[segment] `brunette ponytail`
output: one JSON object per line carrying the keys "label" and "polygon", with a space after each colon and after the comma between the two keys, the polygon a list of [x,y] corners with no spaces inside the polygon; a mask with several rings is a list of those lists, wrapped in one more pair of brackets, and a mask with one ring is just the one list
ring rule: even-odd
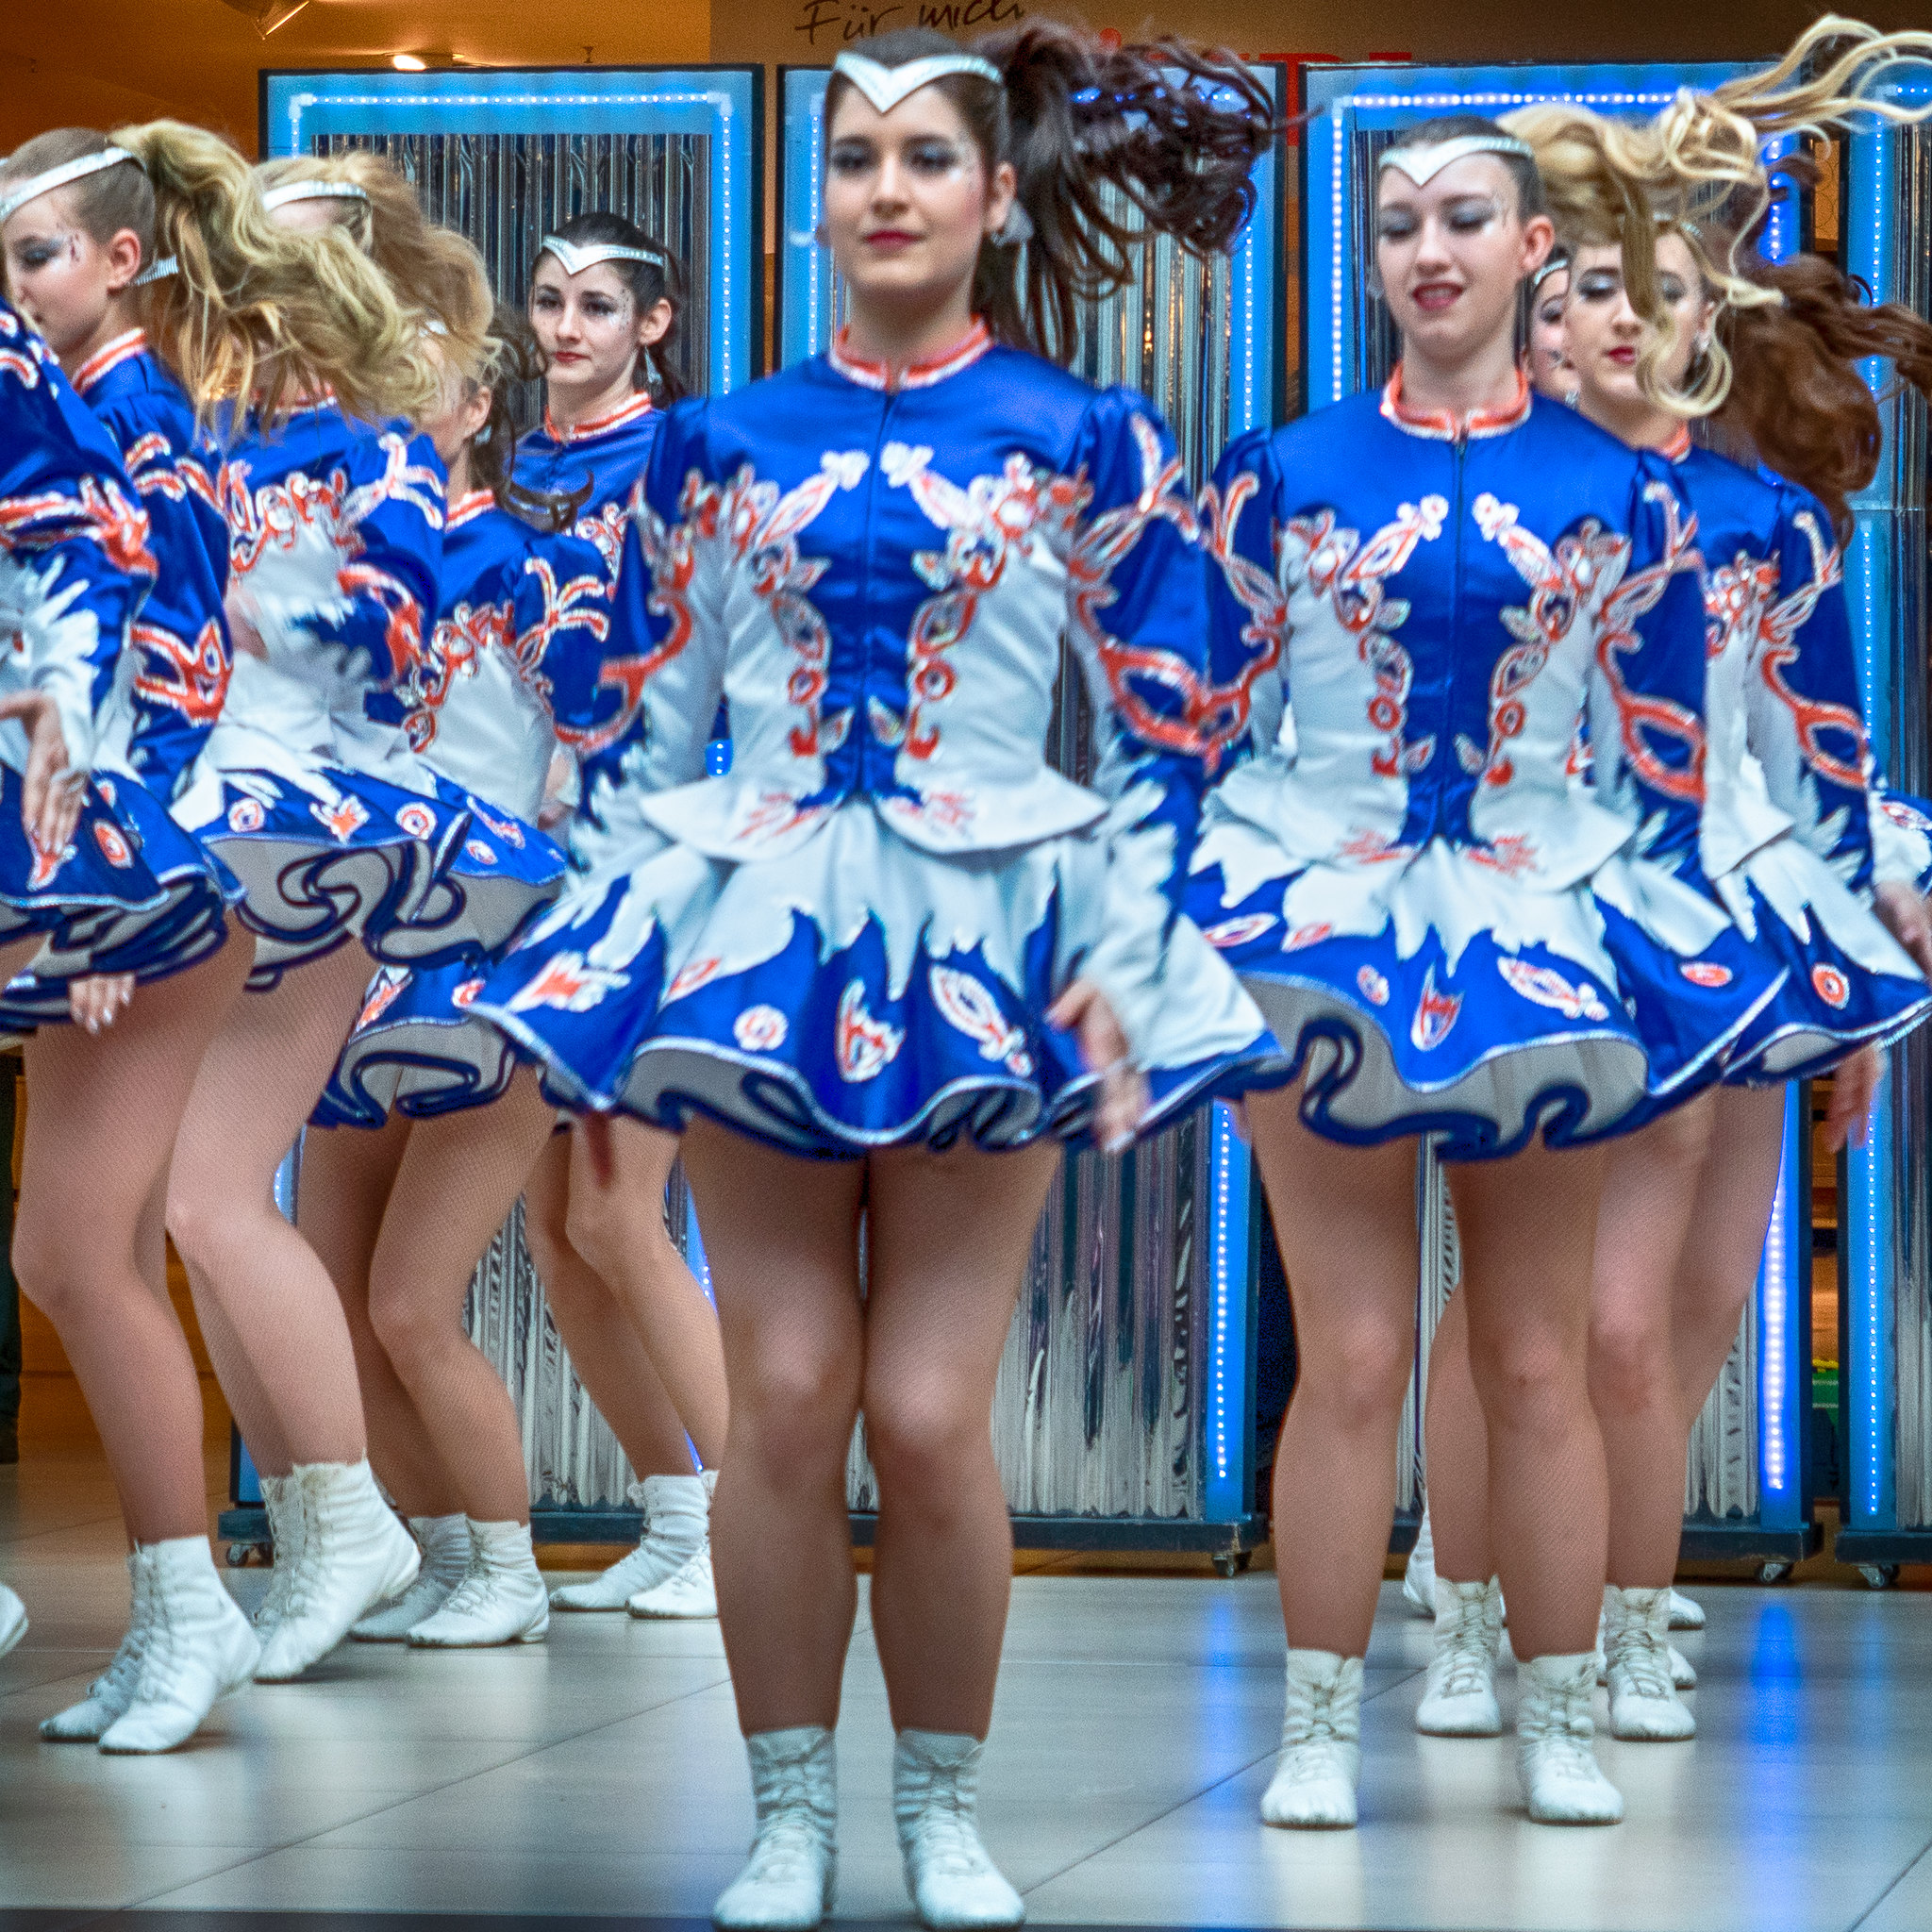
{"label": "brunette ponytail", "polygon": [[[1133,251],[1152,234],[1167,234],[1189,253],[1208,257],[1226,249],[1255,208],[1252,171],[1274,139],[1281,118],[1265,92],[1234,53],[1195,48],[1175,40],[1108,49],[1088,33],[1049,22],[1033,22],[977,40],[971,49],[1001,70],[1003,87],[969,74],[950,74],[936,81],[963,117],[989,171],[1008,160],[1018,175],[1018,206],[1026,218],[1020,236],[983,245],[975,272],[973,303],[999,341],[1064,363],[1073,356],[1081,303],[1103,299],[1134,278]],[[938,31],[915,27],[866,42],[865,56],[888,68],[959,49]],[[826,91],[827,132],[849,81],[835,72]]]}

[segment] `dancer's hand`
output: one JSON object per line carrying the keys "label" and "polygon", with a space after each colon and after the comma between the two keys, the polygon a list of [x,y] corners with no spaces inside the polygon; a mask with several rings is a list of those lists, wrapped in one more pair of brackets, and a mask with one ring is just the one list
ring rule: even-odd
{"label": "dancer's hand", "polygon": [[225,612],[234,651],[266,661],[268,651],[247,606],[236,590],[231,588],[225,600]]}
{"label": "dancer's hand", "polygon": [[31,841],[43,853],[63,853],[77,825],[83,805],[88,774],[73,768],[58,708],[51,697],[38,691],[24,691],[0,699],[0,720],[18,719],[27,735],[29,750],[23,784],[22,823]]}
{"label": "dancer's hand", "polygon": [[104,1026],[111,1027],[116,1018],[130,1006],[136,981],[134,974],[98,974],[70,981],[70,1014],[73,1021],[92,1035],[97,1035]]}
{"label": "dancer's hand", "polygon": [[1850,1144],[1864,1146],[1872,1111],[1885,1068],[1884,1057],[1878,1047],[1867,1045],[1836,1068],[1825,1128],[1826,1146],[1835,1153]]}
{"label": "dancer's hand", "polygon": [[1101,1075],[1101,1091],[1093,1125],[1094,1138],[1104,1152],[1117,1154],[1131,1144],[1136,1128],[1151,1103],[1145,1076],[1129,1063],[1127,1038],[1104,992],[1091,979],[1076,979],[1049,1010],[1048,1018],[1055,1025],[1075,1033],[1086,1067]]}
{"label": "dancer's hand", "polygon": [[1932,911],[1914,887],[1901,882],[1884,882],[1874,887],[1874,910],[1898,941],[1914,959],[1928,981],[1932,981]]}

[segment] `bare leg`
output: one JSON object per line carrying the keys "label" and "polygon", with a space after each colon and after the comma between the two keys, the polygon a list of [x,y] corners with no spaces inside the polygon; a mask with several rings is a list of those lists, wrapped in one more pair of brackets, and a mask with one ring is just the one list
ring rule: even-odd
{"label": "bare leg", "polygon": [[1459,1291],[1450,1298],[1431,1342],[1425,1414],[1427,1504],[1434,1543],[1436,1574],[1451,1582],[1485,1582],[1496,1572],[1490,1526],[1488,1431],[1470,1365],[1467,1300]]}
{"label": "bare leg", "polygon": [[1490,1510],[1498,1563],[1519,1658],[1574,1655],[1593,1650],[1607,1563],[1608,1494],[1601,1436],[1591,1405],[1587,1374],[1592,1257],[1604,1158],[1597,1149],[1552,1153],[1538,1144],[1510,1159],[1454,1165],[1446,1170],[1461,1236],[1472,1365],[1488,1424]]}
{"label": "bare leg", "polygon": [[1672,1280],[1698,1201],[1716,1095],[1707,1092],[1638,1133],[1611,1142],[1608,1150],[1594,1259],[1589,1355],[1591,1399],[1602,1430],[1609,1487],[1608,1581],[1624,1589],[1660,1588],[1674,1577],[1681,1535],[1689,1423],[1683,1416],[1673,1345]]}
{"label": "bare leg", "polygon": [[327,1271],[274,1204],[274,1174],[314,1107],[350,1027],[367,982],[369,958],[360,947],[347,947],[291,972],[276,990],[237,1000],[203,1061],[175,1147],[166,1218],[190,1275],[204,1333],[225,1393],[259,1471],[285,1475],[296,1462],[356,1463],[364,1456],[365,1440],[350,1335]]}
{"label": "bare leg", "polygon": [[1687,1439],[1734,1344],[1744,1304],[1755,1287],[1776,1189],[1782,1146],[1785,1089],[1724,1088],[1717,1092],[1708,1148],[1692,1215],[1676,1271],[1672,1317],[1675,1374]]}
{"label": "bare leg", "polygon": [[1359,1658],[1367,1650],[1393,1516],[1397,1439],[1403,1402],[1412,1370],[1419,1255],[1415,1210],[1416,1143],[1407,1140],[1367,1150],[1340,1146],[1310,1132],[1298,1118],[1298,1091],[1248,1096],[1255,1147],[1293,1298],[1299,1377],[1277,1446],[1274,1489],[1276,1563],[1290,1647]]}
{"label": "bare leg", "polygon": [[835,1726],[857,1600],[845,1496],[845,1465],[859,1404],[864,1351],[856,1239],[866,1177],[862,1164],[794,1159],[704,1121],[683,1139],[685,1164],[700,1209],[719,1302],[731,1398],[729,1425],[712,1517],[712,1545],[720,1610],[741,1729],[748,1735],[802,1726]]}
{"label": "bare leg", "polygon": [[133,1540],[148,1543],[208,1533],[200,1390],[190,1347],[172,1308],[152,1282],[152,1234],[142,1242],[143,1215],[165,1171],[201,1058],[245,978],[252,951],[245,941],[229,944],[201,966],[142,988],[114,1026],[93,1036],[71,1024],[43,1027],[26,1043],[25,1058],[30,1093],[14,1262],[23,1289],[55,1324],[100,1432]]}
{"label": "bare leg", "polygon": [[962,1147],[943,1155],[907,1150],[871,1158],[863,1401],[867,1442],[881,1491],[870,1607],[895,1727],[985,1738],[989,1725],[1010,1591],[1012,1542],[1009,1515],[992,1450],[990,1424],[995,1379],[1045,1193],[1060,1160],[1058,1147],[1044,1146],[1001,1156]]}
{"label": "bare leg", "polygon": [[555,1109],[542,1100],[535,1074],[521,1069],[508,1093],[491,1105],[414,1124],[389,1202],[370,1272],[369,1320],[458,1495],[464,1512],[478,1523],[528,1522],[529,1495],[516,1410],[506,1387],[462,1328],[461,1308],[477,1262],[510,1212],[551,1128]]}
{"label": "bare leg", "polygon": [[462,1507],[455,1486],[369,1318],[370,1270],[392,1189],[410,1138],[412,1123],[396,1114],[377,1131],[345,1127],[310,1131],[305,1136],[297,1226],[333,1279],[348,1325],[368,1430],[372,1466],[405,1515],[416,1518],[456,1514]]}
{"label": "bare leg", "polygon": [[599,1188],[580,1137],[573,1133],[567,1231],[570,1243],[614,1294],[633,1323],[706,1468],[715,1467],[724,1450],[727,1409],[724,1356],[717,1315],[668,1236],[662,1218],[663,1192],[679,1148],[675,1139],[631,1120],[613,1122],[611,1139],[615,1168],[610,1186]]}
{"label": "bare leg", "polygon": [[525,1236],[553,1318],[580,1380],[639,1475],[693,1474],[691,1450],[682,1424],[634,1324],[604,1282],[569,1243],[567,1229],[573,1136],[553,1133],[525,1188]]}

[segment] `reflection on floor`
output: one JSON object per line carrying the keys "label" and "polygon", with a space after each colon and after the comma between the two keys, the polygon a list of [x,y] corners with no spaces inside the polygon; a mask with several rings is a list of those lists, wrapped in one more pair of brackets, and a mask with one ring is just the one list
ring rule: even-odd
{"label": "reflection on floor", "polygon": [[[1280,1718],[1280,1629],[1271,1576],[1217,1582],[1201,1571],[1097,1575],[1041,1559],[1018,1578],[985,1806],[988,1839],[1041,1923],[1147,1925],[1648,1928],[1920,1932],[1932,1924],[1932,1594],[1705,1585],[1710,1629],[1683,1642],[1705,1675],[1695,1698],[1705,1735],[1692,1746],[1607,1745],[1604,1757],[1630,1801],[1626,1824],[1595,1833],[1534,1827],[1517,1810],[1509,1744],[1418,1740],[1409,1726],[1429,1639],[1387,1589],[1371,1660],[1362,1828],[1352,1834],[1280,1834],[1256,1822]],[[348,1646],[300,1687],[258,1687],[228,1705],[198,1745],[166,1759],[117,1759],[36,1741],[35,1722],[76,1694],[117,1641],[125,1601],[114,1498],[93,1455],[43,1448],[0,1476],[0,1572],[28,1601],[34,1629],[0,1670],[0,1907],[23,1908],[18,1932],[54,1932],[103,1908],[620,1916],[697,1920],[736,1868],[750,1829],[746,1783],[716,1626],[559,1618],[547,1646],[443,1656]],[[888,1809],[889,1726],[877,1666],[862,1632],[849,1674],[842,1729],[841,1918],[905,1917]],[[232,1580],[251,1602],[267,1576],[250,1569]]]}

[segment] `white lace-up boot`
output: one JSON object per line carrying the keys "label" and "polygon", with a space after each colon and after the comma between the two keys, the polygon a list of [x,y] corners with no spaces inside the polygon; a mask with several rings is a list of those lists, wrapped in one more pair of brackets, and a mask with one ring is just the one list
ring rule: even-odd
{"label": "white lace-up boot", "polygon": [[1418,1617],[1431,1617],[1436,1614],[1436,1574],[1430,1519],[1425,1501],[1416,1541],[1407,1559],[1403,1579],[1402,1594],[1407,1607]]}
{"label": "white lace-up boot", "polygon": [[716,1473],[700,1475],[652,1475],[628,1488],[627,1497],[643,1510],[644,1529],[638,1546],[618,1562],[589,1582],[561,1586],[550,1594],[551,1607],[566,1611],[622,1611],[640,1596],[672,1581],[708,1544],[709,1498]]}
{"label": "white lace-up boot", "polygon": [[471,1547],[468,1519],[460,1513],[441,1516],[409,1518],[409,1527],[421,1550],[422,1567],[415,1581],[399,1596],[378,1606],[353,1625],[350,1634],[355,1641],[370,1642],[404,1642],[411,1629],[441,1608],[468,1574]]}
{"label": "white lace-up boot", "polygon": [[132,1695],[126,1708],[101,1735],[100,1749],[110,1754],[148,1754],[174,1750],[193,1735],[217,1701],[249,1684],[260,1655],[260,1642],[217,1574],[206,1537],[187,1537],[137,1547],[132,1559],[138,1570],[145,1570],[146,1629]]}
{"label": "white lace-up boot", "polygon": [[0,1657],[11,1651],[25,1636],[29,1626],[29,1621],[24,1603],[10,1588],[0,1584]]}
{"label": "white lace-up boot", "polygon": [[724,1932],[812,1932],[831,1907],[836,1879],[837,1786],[833,1734],[823,1726],[802,1726],[751,1735],[746,1739],[757,1823],[748,1864],[712,1907],[712,1920]]}
{"label": "white lace-up boot", "polygon": [[549,1598],[533,1555],[531,1527],[527,1522],[480,1522],[469,1521],[470,1559],[465,1575],[441,1607],[407,1632],[407,1641],[413,1647],[459,1648],[541,1641],[548,1632]]}
{"label": "white lace-up boot", "polygon": [[1695,1718],[1674,1686],[1669,1641],[1670,1591],[1664,1589],[1632,1590],[1610,1586],[1606,1589],[1604,1636],[1610,1700],[1611,1735],[1625,1740],[1682,1740],[1695,1736]]}
{"label": "white lace-up boot", "polygon": [[1357,1787],[1359,1771],[1359,1714],[1363,1660],[1323,1651],[1291,1649],[1287,1654],[1286,1707],[1278,1765],[1261,1802],[1261,1814],[1266,1824],[1291,1828],[1345,1828],[1357,1824]]}
{"label": "white lace-up boot", "polygon": [[[1699,1674],[1682,1652],[1667,1642],[1666,1647],[1672,1684],[1679,1691],[1696,1688]],[[1600,1614],[1595,1656],[1598,1686],[1604,1688],[1609,1685],[1609,1666],[1607,1649],[1607,1608]]]}
{"label": "white lace-up boot", "polygon": [[54,1742],[96,1742],[131,1703],[140,1671],[149,1615],[147,1597],[152,1567],[141,1564],[132,1551],[126,1560],[130,1577],[130,1619],[128,1628],[106,1672],[91,1683],[85,1698],[43,1721],[39,1728],[42,1740]]}
{"label": "white lace-up boot", "polygon": [[628,1601],[628,1614],[639,1619],[691,1620],[716,1619],[718,1613],[715,1583],[708,1543],[671,1578],[652,1590],[639,1592]]}
{"label": "white lace-up boot", "polygon": [[977,1786],[985,1744],[972,1736],[907,1729],[897,1733],[893,1763],[894,1813],[908,1891],[922,1924],[937,1932],[952,1928],[1017,1926],[1024,1921],[1024,1904],[992,1861],[980,1838],[976,1821]]}
{"label": "white lace-up boot", "polygon": [[1494,1579],[1485,1584],[1453,1582],[1436,1577],[1434,1655],[1428,1670],[1426,1690],[1417,1709],[1414,1725],[1420,1733],[1446,1737],[1495,1737],[1501,1735],[1501,1718],[1495,1691],[1495,1673],[1501,1640],[1501,1587]]}
{"label": "white lace-up boot", "polygon": [[281,1477],[263,1475],[259,1477],[260,1495],[271,1533],[273,1567],[267,1590],[252,1619],[258,1639],[265,1645],[285,1612],[289,1594],[299,1568],[306,1531],[306,1516],[301,1489],[292,1476]]}
{"label": "white lace-up boot", "polygon": [[1543,1656],[1519,1664],[1520,1698],[1517,1724],[1517,1770],[1531,1819],[1541,1824],[1614,1824],[1624,1817],[1624,1800],[1598,1767],[1593,1751],[1594,1654]]}
{"label": "white lace-up boot", "polygon": [[375,1605],[403,1594],[421,1569],[417,1544],[382,1497],[366,1458],[357,1462],[296,1465],[291,1476],[303,1514],[301,1552],[292,1571],[280,1618],[264,1638],[262,1657],[255,1674],[258,1681],[289,1681],[300,1675],[345,1638],[351,1625]]}
{"label": "white lace-up boot", "polygon": [[1674,1631],[1701,1630],[1706,1627],[1707,1619],[1705,1610],[1698,1602],[1680,1593],[1674,1589],[1670,1593],[1670,1610],[1669,1628]]}

